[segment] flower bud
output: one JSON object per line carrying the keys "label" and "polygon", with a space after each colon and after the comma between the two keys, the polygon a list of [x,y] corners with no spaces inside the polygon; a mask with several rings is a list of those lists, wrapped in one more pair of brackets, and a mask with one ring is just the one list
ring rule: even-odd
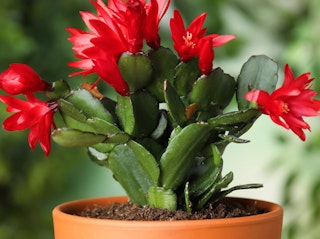
{"label": "flower bud", "polygon": [[9,68],[0,74],[0,89],[3,89],[7,93],[13,95],[23,94],[36,92],[45,90],[51,86],[46,82],[29,66],[25,64],[19,63],[12,63]]}

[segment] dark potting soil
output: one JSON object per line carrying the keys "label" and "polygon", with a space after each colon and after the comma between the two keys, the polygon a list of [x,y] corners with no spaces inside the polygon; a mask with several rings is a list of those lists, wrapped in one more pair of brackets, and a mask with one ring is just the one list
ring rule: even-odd
{"label": "dark potting soil", "polygon": [[79,216],[104,219],[123,220],[153,221],[162,221],[185,220],[215,219],[220,218],[227,218],[247,216],[260,214],[266,212],[261,209],[256,207],[256,205],[250,205],[238,202],[222,201],[217,203],[208,205],[210,206],[194,213],[190,213],[179,210],[174,211],[163,209],[158,209],[147,206],[141,207],[135,204],[128,202],[123,204],[117,203],[107,206],[103,206],[97,205],[92,209],[86,209],[78,214]]}

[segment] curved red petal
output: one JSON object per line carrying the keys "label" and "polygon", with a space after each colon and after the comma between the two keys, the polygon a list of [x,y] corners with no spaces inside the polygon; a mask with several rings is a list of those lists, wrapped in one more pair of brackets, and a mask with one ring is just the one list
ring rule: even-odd
{"label": "curved red petal", "polygon": [[284,68],[284,81],[282,87],[285,87],[291,84],[291,82],[295,81],[294,80],[294,76],[292,71],[289,65],[287,63]]}
{"label": "curved red petal", "polygon": [[[214,34],[212,38],[211,37],[212,41],[212,46],[215,47],[221,46],[228,42],[229,42],[237,37],[233,35],[220,35]],[[207,36],[209,37],[212,35]]]}
{"label": "curved red petal", "polygon": [[30,103],[27,102],[17,98],[15,98],[11,96],[0,96],[0,101],[8,105],[7,111],[10,112],[16,112],[23,109],[27,109],[31,107]]}
{"label": "curved red petal", "polygon": [[29,146],[33,151],[36,146],[36,145],[39,141],[39,136],[38,131],[39,133],[38,125],[35,125],[31,127],[28,135],[28,140]]}
{"label": "curved red petal", "polygon": [[181,15],[179,11],[175,9],[173,18],[170,19],[170,26],[172,37],[173,40],[175,44],[179,45],[183,43],[183,37],[185,34],[185,28],[183,20]]}
{"label": "curved red petal", "polygon": [[196,17],[186,29],[187,32],[189,32],[198,37],[203,37],[206,31],[205,29],[202,29],[202,27],[206,18],[206,13],[202,13],[202,14]]}
{"label": "curved red petal", "polygon": [[39,123],[38,130],[40,145],[43,150],[46,154],[47,157],[50,153],[51,145],[51,130],[53,123],[54,125],[53,118],[53,114],[55,114],[51,111],[47,113]]}
{"label": "curved red petal", "polygon": [[102,59],[104,60],[98,59],[95,63],[95,70],[99,75],[102,79],[115,89],[120,95],[129,95],[129,88],[127,84],[122,77],[120,70],[118,67],[117,63],[115,61],[112,57],[108,57],[110,58]]}
{"label": "curved red petal", "polygon": [[204,75],[208,75],[212,70],[214,56],[214,52],[212,48],[212,43],[210,40],[206,40],[204,41],[203,41],[200,47],[199,60],[199,68]]}
{"label": "curved red petal", "polygon": [[272,121],[277,124],[285,128],[285,129],[289,129],[289,128],[288,124],[279,117],[279,115],[275,115],[271,114],[269,115]]}
{"label": "curved red petal", "polygon": [[249,92],[247,92],[244,96],[244,98],[251,102],[254,102],[262,106],[268,105],[270,101],[270,97],[269,93],[266,92],[262,90],[253,90]]}

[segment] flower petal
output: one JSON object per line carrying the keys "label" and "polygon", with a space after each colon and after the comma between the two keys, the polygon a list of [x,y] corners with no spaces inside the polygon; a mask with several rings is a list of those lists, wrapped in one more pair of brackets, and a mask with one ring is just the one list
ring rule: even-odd
{"label": "flower petal", "polygon": [[214,35],[212,38],[212,46],[215,47],[221,46],[230,41],[236,38],[236,36],[232,35]]}
{"label": "flower petal", "polygon": [[305,129],[310,130],[309,124],[304,121],[303,117],[318,116],[320,109],[320,102],[312,98],[318,93],[310,89],[309,84],[314,79],[310,79],[310,73],[305,73],[296,78],[294,76],[289,66],[290,65],[285,65],[284,72],[285,73],[283,85],[272,93],[271,95],[261,90],[254,90],[246,94],[245,98],[250,101],[258,103],[259,106],[263,113],[268,114],[275,123],[285,128],[290,129],[303,141],[306,137],[303,131]]}
{"label": "flower petal", "polygon": [[199,58],[199,68],[204,75],[208,75],[212,70],[214,56],[214,52],[212,48],[212,42],[209,40],[204,40],[202,44],[201,43]]}

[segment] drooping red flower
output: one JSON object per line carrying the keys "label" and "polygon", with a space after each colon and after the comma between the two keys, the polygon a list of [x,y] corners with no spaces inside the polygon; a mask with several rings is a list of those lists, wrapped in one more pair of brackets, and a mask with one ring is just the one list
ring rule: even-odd
{"label": "drooping red flower", "polygon": [[[70,76],[81,74],[85,77],[89,74],[93,73],[97,73],[101,78],[112,86],[119,94],[124,95],[128,95],[129,89],[126,83],[122,77],[113,78],[108,73],[113,70],[117,71],[118,66],[113,64],[100,67],[102,62],[113,62],[125,49],[120,47],[122,47],[121,42],[117,41],[117,37],[110,29],[106,24],[97,20],[92,20],[92,24],[97,27],[101,30],[99,27],[103,26],[105,30],[105,35],[108,35],[108,37],[104,36],[104,32],[100,37],[96,37],[87,33],[82,33],[81,31],[77,31],[77,29],[69,29],[67,30],[73,34],[69,39],[74,45],[74,49],[76,52],[76,56],[81,60],[69,63],[69,66],[83,70],[72,74]],[[91,42],[95,42],[96,46]],[[86,40],[91,39],[88,41]],[[119,86],[120,88],[116,87]]]}
{"label": "drooping red flower", "polygon": [[[122,38],[122,35],[118,33],[115,29],[116,28],[114,24],[110,24],[110,20],[108,25],[104,18],[95,15],[89,12],[80,12],[81,16],[89,30],[89,32],[84,31],[80,29],[70,28],[66,28],[71,34],[69,40],[73,45],[72,49],[74,50],[76,57],[80,59],[80,61],[74,62],[69,63],[69,66],[81,69],[83,71],[70,74],[73,76],[78,74],[82,74],[85,76],[92,73],[95,73],[94,69],[94,60],[102,57],[113,57],[118,58],[121,54],[127,50]],[[91,54],[87,55],[89,51]]]}
{"label": "drooping red flower", "polygon": [[303,142],[306,138],[304,131],[306,129],[310,130],[310,125],[304,121],[303,117],[318,116],[320,109],[320,101],[315,99],[317,92],[310,88],[310,84],[314,79],[310,78],[310,73],[305,73],[295,78],[289,65],[285,65],[284,73],[285,73],[283,85],[271,94],[262,90],[253,90],[245,94],[245,98],[249,101],[257,103],[263,113],[269,115],[272,120],[277,124],[287,129],[291,129]]}
{"label": "drooping red flower", "polygon": [[189,60],[194,57],[199,57],[199,68],[203,74],[208,74],[212,69],[212,62],[214,59],[214,48],[222,45],[230,41],[236,37],[232,35],[224,35],[212,34],[205,36],[206,32],[206,28],[202,28],[206,17],[206,13],[204,13],[195,18],[187,28],[185,28],[183,20],[179,11],[175,10],[174,13],[174,17],[170,21],[170,25],[172,36],[174,43],[174,48],[177,52],[181,60],[185,62]]}
{"label": "drooping red flower", "polygon": [[7,93],[13,95],[23,94],[46,90],[50,87],[48,83],[41,79],[41,78],[32,68],[25,64],[19,63],[14,63],[9,65],[9,68],[4,71],[0,74],[0,88],[4,90]]}
{"label": "drooping red flower", "polygon": [[171,0],[151,0],[149,5],[146,6],[147,10],[147,14],[146,25],[144,33],[144,37],[147,43],[151,48],[156,49],[160,47],[159,25],[161,20],[165,14],[169,7]]}
{"label": "drooping red flower", "polygon": [[71,74],[71,76],[81,74],[85,76],[92,73],[97,73],[102,79],[113,87],[120,95],[129,95],[129,90],[127,84],[121,75],[116,63],[121,55],[125,52],[129,52],[133,54],[140,52],[143,47],[144,38],[153,47],[157,48],[160,44],[160,40],[158,34],[159,23],[164,14],[169,6],[170,0],[153,0],[148,4],[142,0],[130,0],[126,1],[118,0],[109,0],[107,7],[101,0],[91,1],[97,11],[97,15],[87,12],[81,12],[81,16],[88,29],[88,32],[78,29],[70,28],[66,29],[71,33],[69,39],[72,44],[75,55],[79,61],[69,63],[69,66],[80,69],[82,71]]}
{"label": "drooping red flower", "polygon": [[8,131],[23,130],[30,128],[28,137],[29,147],[33,150],[38,142],[39,142],[41,146],[47,157],[50,153],[50,143],[51,137],[50,137],[52,125],[54,128],[55,126],[53,118],[57,105],[55,102],[43,102],[39,100],[32,94],[26,94],[27,101],[22,100],[11,96],[0,96],[0,100],[7,105],[7,112],[14,113],[3,122],[3,128]]}
{"label": "drooping red flower", "polygon": [[[122,77],[117,74],[119,70],[115,64],[101,66],[107,62],[117,62],[122,53],[127,51],[136,53],[142,49],[143,45],[143,41],[144,27],[146,19],[146,11],[143,3],[139,0],[131,0],[127,2],[116,0],[109,1],[107,6],[100,0],[91,2],[97,8],[97,15],[87,12],[81,12],[82,18],[90,32],[72,28],[66,29],[72,34],[69,39],[74,46],[75,56],[81,60],[68,64],[73,67],[83,70],[70,76],[80,74],[84,76],[92,73],[96,73],[105,81],[115,88],[118,93],[122,95],[128,95],[129,91],[127,84]],[[113,68],[115,72],[109,75]],[[117,75],[117,78],[112,78],[112,75]]]}

